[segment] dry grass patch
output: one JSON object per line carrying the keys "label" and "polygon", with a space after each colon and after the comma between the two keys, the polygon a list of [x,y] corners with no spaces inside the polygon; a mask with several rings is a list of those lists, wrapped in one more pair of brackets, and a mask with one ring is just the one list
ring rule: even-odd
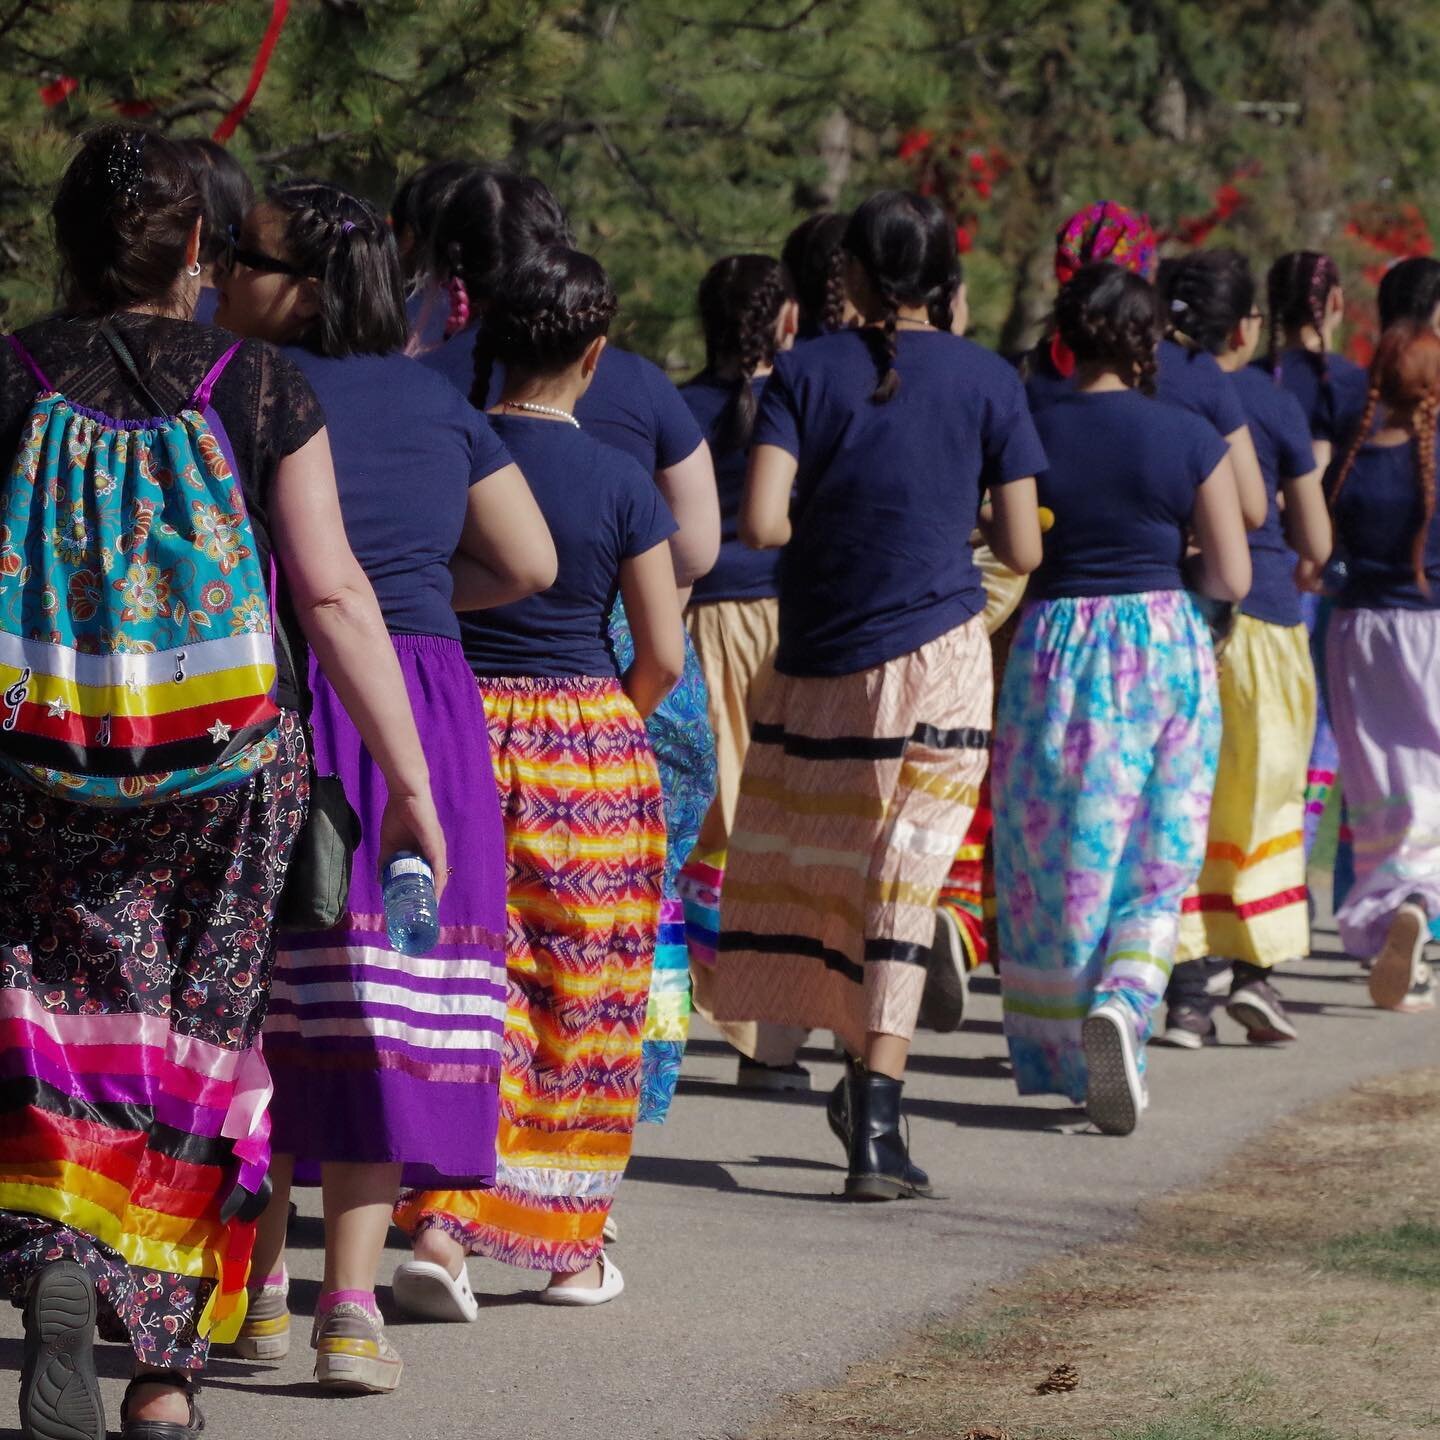
{"label": "dry grass patch", "polygon": [[[857,1368],[843,1387],[795,1396],[750,1440],[900,1440],[1348,1440],[1440,1440],[1440,1367],[1435,1358],[1440,1282],[1440,1228],[1431,1225],[1440,1177],[1440,1069],[1376,1080],[1302,1115],[1240,1151],[1211,1184],[1146,1204],[1135,1239],[1043,1265],[965,1319],[932,1328],[895,1358]],[[1060,1365],[1078,1371],[1079,1387],[1066,1393],[1036,1393]]]}

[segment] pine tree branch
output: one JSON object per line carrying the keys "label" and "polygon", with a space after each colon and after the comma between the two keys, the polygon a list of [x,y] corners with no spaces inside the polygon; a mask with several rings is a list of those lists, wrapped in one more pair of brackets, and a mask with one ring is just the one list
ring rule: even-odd
{"label": "pine tree branch", "polygon": [[256,158],[260,165],[279,165],[318,148],[344,141],[349,141],[357,138],[355,132],[346,130],[337,130],[328,132],[321,132],[312,137],[288,146],[260,154]]}
{"label": "pine tree branch", "polygon": [[35,0],[18,0],[18,2],[9,14],[0,20],[0,37],[4,36],[18,24],[35,4]]}
{"label": "pine tree branch", "polygon": [[641,174],[628,154],[613,138],[603,123],[598,120],[591,120],[593,131],[607,155],[663,218],[692,243],[702,246],[705,242],[700,232],[673,212],[650,182]]}
{"label": "pine tree branch", "polygon": [[767,34],[785,34],[799,28],[816,12],[834,0],[809,0],[798,13],[786,20],[778,22],[765,22],[749,19],[762,7],[758,3],[750,7],[742,18],[737,20],[712,20],[671,12],[668,17],[683,28],[688,25],[731,33],[739,31],[752,31]]}

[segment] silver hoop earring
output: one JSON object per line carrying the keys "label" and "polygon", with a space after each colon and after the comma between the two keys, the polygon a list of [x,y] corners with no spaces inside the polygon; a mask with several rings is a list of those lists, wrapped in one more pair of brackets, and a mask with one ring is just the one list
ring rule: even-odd
{"label": "silver hoop earring", "polygon": [[189,265],[186,270],[186,274],[192,278],[198,278],[202,273],[202,268],[198,261]]}

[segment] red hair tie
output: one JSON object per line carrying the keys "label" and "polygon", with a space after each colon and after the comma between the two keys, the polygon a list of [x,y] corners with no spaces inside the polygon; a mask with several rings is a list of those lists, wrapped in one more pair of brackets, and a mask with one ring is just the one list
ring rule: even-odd
{"label": "red hair tie", "polygon": [[1056,372],[1063,378],[1068,379],[1073,375],[1076,365],[1076,360],[1073,352],[1057,331],[1052,335],[1049,346],[1049,355],[1050,361]]}

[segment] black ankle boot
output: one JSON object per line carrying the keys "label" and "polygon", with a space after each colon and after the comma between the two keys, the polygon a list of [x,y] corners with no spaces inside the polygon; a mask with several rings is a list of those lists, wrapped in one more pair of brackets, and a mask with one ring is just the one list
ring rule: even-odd
{"label": "black ankle boot", "polygon": [[907,1143],[900,1130],[902,1081],[863,1070],[855,1075],[850,1097],[850,1118],[849,1170],[844,1193],[852,1200],[883,1201],[933,1194],[928,1174],[910,1161]]}
{"label": "black ankle boot", "polygon": [[851,1130],[852,1096],[860,1078],[866,1073],[862,1062],[848,1055],[844,1059],[845,1075],[832,1091],[827,1104],[827,1122],[832,1132],[849,1155],[851,1143]]}

